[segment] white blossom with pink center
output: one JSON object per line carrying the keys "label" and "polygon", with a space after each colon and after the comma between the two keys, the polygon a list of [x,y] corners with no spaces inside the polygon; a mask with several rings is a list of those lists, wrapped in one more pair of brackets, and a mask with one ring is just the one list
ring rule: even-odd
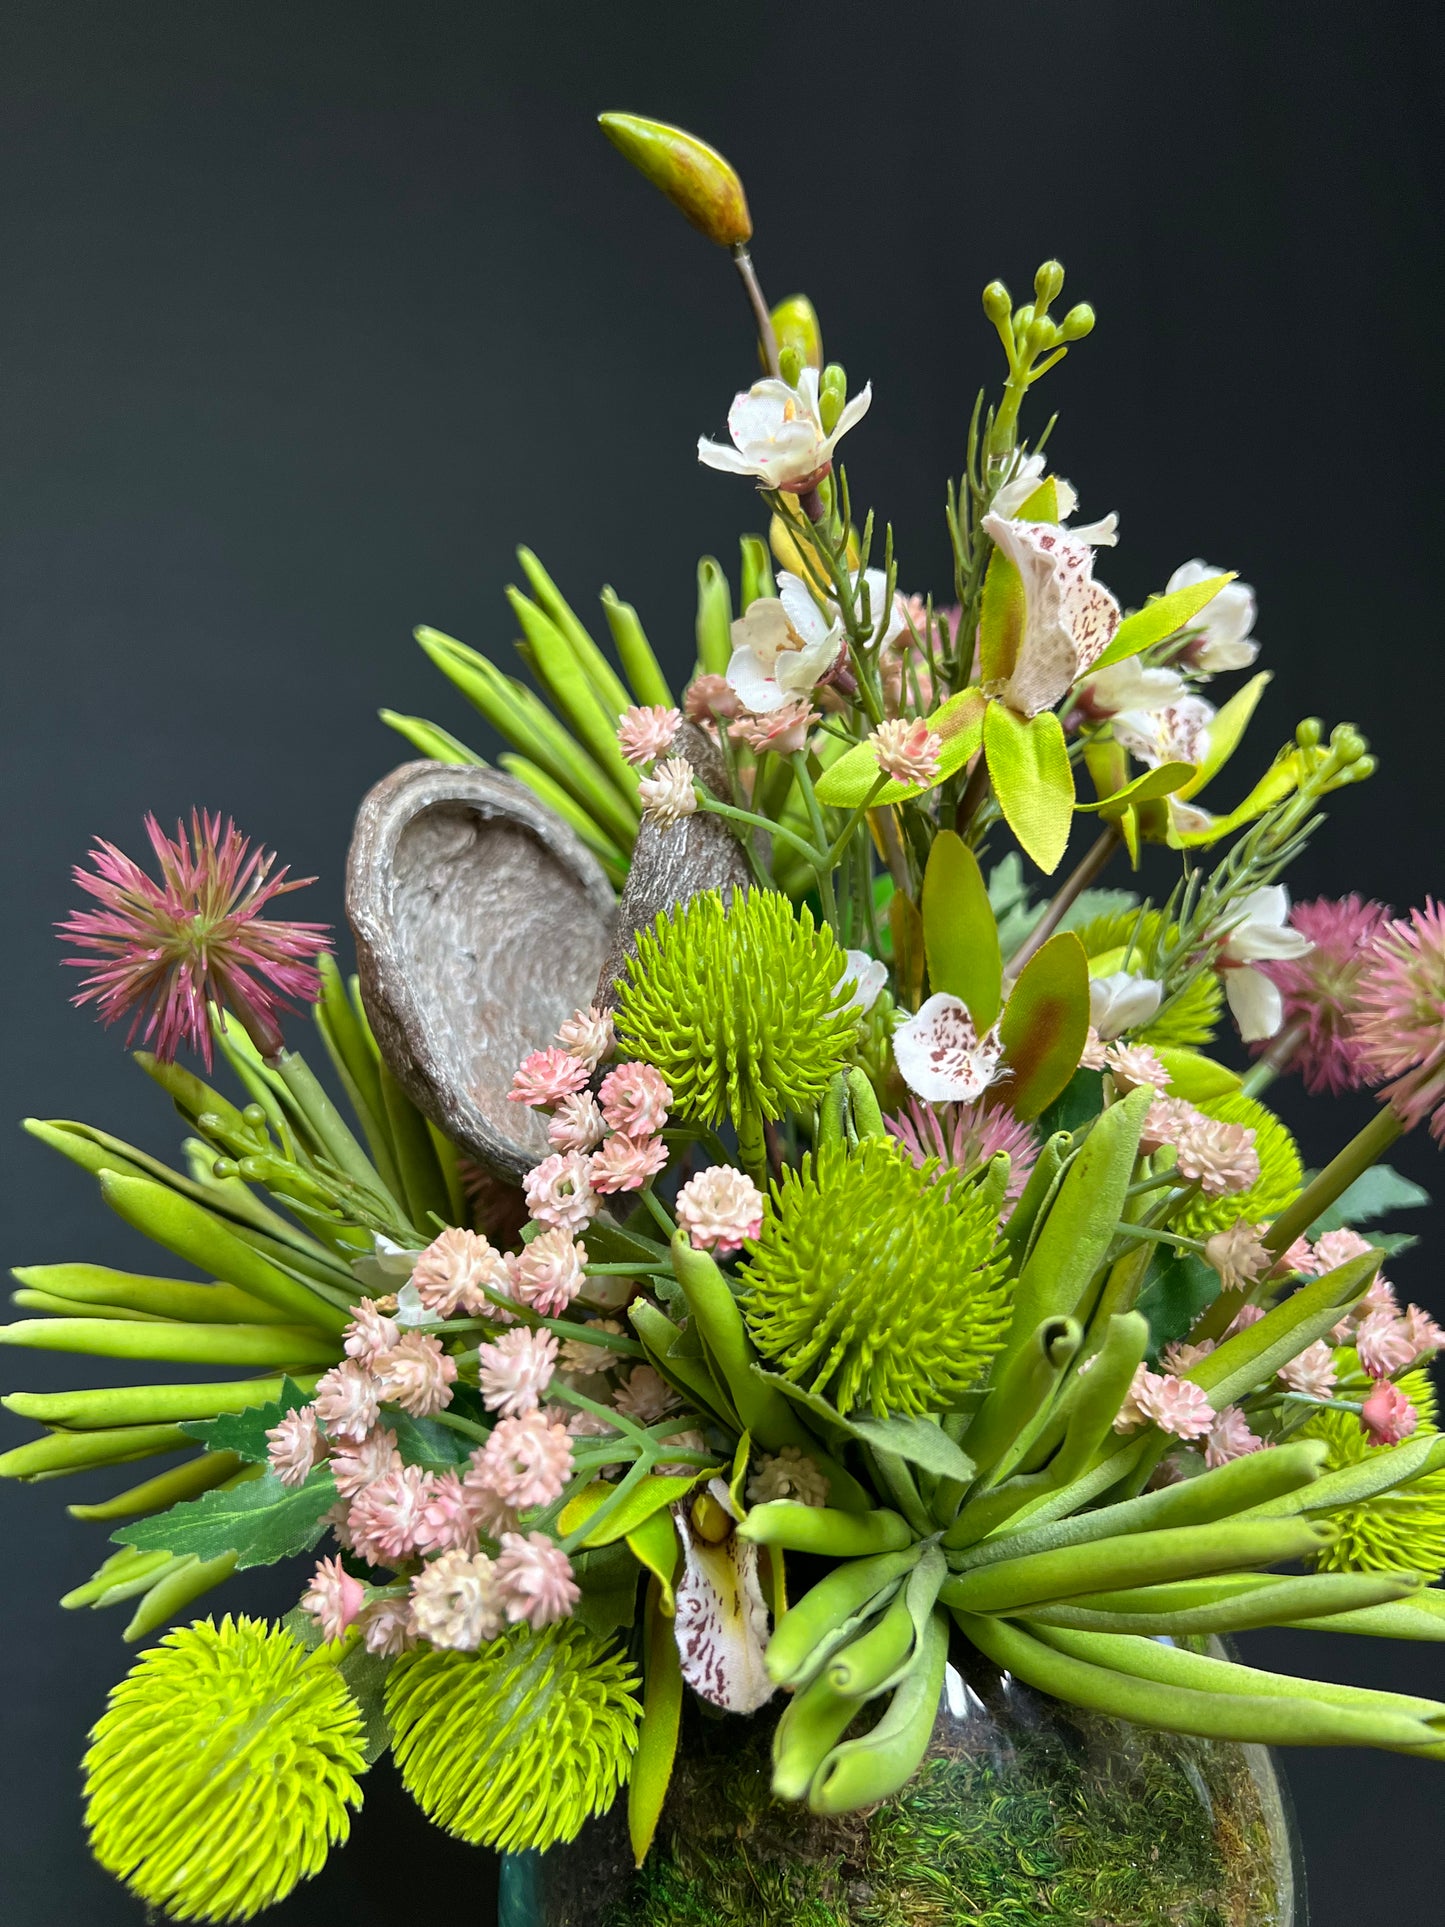
{"label": "white blossom with pink center", "polygon": [[589,1168],[592,1187],[596,1192],[607,1195],[638,1190],[665,1169],[668,1156],[667,1146],[661,1136],[640,1139],[618,1132],[608,1138],[591,1156]]}
{"label": "white blossom with pink center", "polygon": [[512,1294],[517,1302],[542,1316],[558,1317],[579,1293],[584,1282],[587,1248],[562,1229],[550,1229],[540,1233],[508,1260]]}
{"label": "white blossom with pink center", "polygon": [[932,785],[938,778],[944,739],[922,718],[910,721],[905,719],[885,720],[874,729],[868,740],[881,774],[895,781],[912,786]]}
{"label": "white blossom with pink center", "polygon": [[553,1153],[524,1176],[523,1187],[530,1215],[535,1220],[553,1229],[572,1232],[582,1229],[594,1217],[599,1206],[591,1184],[588,1158],[577,1152]]}
{"label": "white blossom with pink center", "polygon": [[699,437],[697,458],[708,467],[757,479],[764,487],[802,494],[815,487],[830,471],[833,455],[841,438],[865,416],[871,403],[871,383],[845,402],[831,431],[824,429],[820,407],[819,370],[804,366],[795,388],[774,375],[763,379],[736,395],[728,413],[728,431],[733,447]]}
{"label": "white blossom with pink center", "polygon": [[1192,1381],[1169,1374],[1150,1373],[1134,1394],[1141,1413],[1162,1430],[1187,1441],[1204,1437],[1213,1426],[1215,1415],[1206,1392]]}
{"label": "white blossom with pink center", "polygon": [[503,1505],[520,1510],[548,1504],[562,1491],[571,1468],[572,1442],[565,1428],[549,1422],[543,1413],[535,1411],[521,1417],[501,1419],[473,1462],[479,1481],[489,1486]]}
{"label": "white blossom with pink center", "polygon": [[497,1635],[502,1625],[501,1601],[494,1562],[484,1554],[451,1550],[428,1562],[411,1581],[411,1613],[417,1634],[442,1650],[474,1651]]}
{"label": "white blossom with pink center", "polygon": [[351,1499],[384,1474],[399,1467],[402,1463],[394,1431],[377,1426],[360,1441],[339,1449],[332,1454],[329,1465],[337,1491],[343,1499]]}
{"label": "white blossom with pink center", "polygon": [[427,1417],[443,1409],[452,1401],[451,1387],[457,1376],[457,1360],[445,1352],[439,1339],[412,1330],[397,1345],[376,1360],[374,1375],[384,1402],[397,1405],[414,1417]]}
{"label": "white blossom with pink center", "polygon": [[354,1309],[354,1316],[343,1337],[343,1348],[347,1356],[369,1368],[378,1355],[388,1350],[400,1340],[401,1332],[395,1321],[381,1312],[371,1299],[363,1299]]}
{"label": "white blossom with pink center", "polygon": [[1221,1291],[1242,1290],[1256,1282],[1269,1271],[1274,1262],[1273,1255],[1264,1244],[1261,1234],[1262,1228],[1240,1221],[1223,1231],[1213,1234],[1204,1242],[1204,1260],[1219,1274]]}
{"label": "white blossom with pink center", "polygon": [[1279,1370],[1278,1377],[1291,1391],[1315,1399],[1328,1399],[1337,1383],[1337,1365],[1332,1348],[1322,1339],[1312,1344]]}
{"label": "white blossom with pink center", "polygon": [[425,1311],[440,1319],[496,1315],[486,1295],[487,1290],[505,1290],[506,1272],[502,1257],[484,1235],[462,1227],[445,1229],[418,1257],[409,1283]]}
{"label": "white blossom with pink center", "polygon": [[1212,704],[1197,695],[1181,695],[1176,701],[1151,709],[1133,709],[1114,714],[1111,732],[1135,759],[1153,769],[1168,763],[1184,762],[1196,765],[1203,763],[1209,752],[1210,728],[1217,714]]}
{"label": "white blossom with pink center", "polygon": [[269,1465],[283,1485],[297,1487],[303,1484],[325,1452],[314,1409],[308,1405],[286,1413],[278,1424],[266,1432]]}
{"label": "white blossom with pink center", "polygon": [[549,1143],[560,1153],[590,1153],[601,1142],[606,1130],[605,1120],[595,1097],[589,1090],[564,1097],[548,1123],[547,1134]]}
{"label": "white blossom with pink center", "polygon": [[763,1193],[750,1177],[730,1166],[711,1166],[692,1178],[679,1190],[675,1205],[676,1222],[686,1233],[694,1248],[715,1251],[720,1257],[729,1255],[760,1234],[764,1204]]}
{"label": "white blossom with pink center", "polygon": [[370,1372],[353,1360],[346,1360],[324,1374],[318,1383],[313,1399],[314,1409],[330,1441],[350,1441],[358,1443],[365,1439],[377,1422],[380,1404],[380,1391]]}
{"label": "white blossom with pink center", "polygon": [[479,1345],[479,1386],[487,1408],[506,1417],[516,1417],[537,1407],[546,1391],[557,1363],[558,1340],[550,1331],[518,1328],[504,1334],[494,1342]]}
{"label": "white blossom with pink center", "polygon": [[743,705],[724,675],[704,674],[694,679],[684,693],[684,711],[689,722],[705,726],[735,719],[742,715]]}
{"label": "white blossom with pink center", "polygon": [[395,1567],[414,1551],[425,1530],[425,1512],[432,1494],[433,1481],[430,1475],[415,1465],[403,1465],[387,1472],[360,1492],[351,1503],[347,1520],[356,1550],[369,1564]]}
{"label": "white blossom with pink center", "polygon": [[568,1557],[545,1533],[535,1532],[528,1534],[504,1533],[495,1566],[499,1595],[507,1621],[514,1623],[525,1621],[538,1631],[571,1613],[580,1599],[580,1589],[576,1583]]}
{"label": "white blossom with pink center", "polygon": [[604,1117],[612,1129],[637,1138],[649,1137],[663,1129],[672,1100],[671,1089],[656,1068],[642,1061],[629,1061],[617,1066],[603,1079],[598,1095]]}
{"label": "white blossom with pink center", "polygon": [[559,1026],[555,1041],[560,1048],[594,1070],[612,1053],[615,1040],[614,1017],[611,1011],[594,1005],[585,1010],[579,1009]]}
{"label": "white blossom with pink center", "polygon": [[950,993],[936,993],[925,1002],[916,1015],[899,1024],[892,1039],[898,1070],[913,1093],[929,1102],[973,1102],[998,1079],[1003,1048],[997,1025],[980,1039],[966,1004]]}
{"label": "white blossom with pink center", "polygon": [[671,747],[682,719],[677,708],[654,704],[644,706],[634,705],[623,711],[618,720],[617,733],[622,755],[629,764],[640,766],[652,762]]}
{"label": "white blossom with pink center", "polygon": [[1218,1413],[1207,1435],[1204,1454],[1206,1467],[1212,1469],[1264,1448],[1266,1442],[1251,1430],[1244,1413],[1237,1406],[1228,1406]]}
{"label": "white blossom with pink center", "polygon": [[300,1607],[316,1619],[326,1642],[333,1642],[342,1638],[362,1609],[365,1602],[365,1590],[361,1582],[346,1572],[338,1555],[318,1562],[309,1589],[301,1596]]}
{"label": "white blossom with pink center", "polygon": [[653,775],[643,778],[638,785],[638,796],[645,817],[665,830],[697,810],[694,772],[691,763],[682,756],[668,759],[656,766]]}

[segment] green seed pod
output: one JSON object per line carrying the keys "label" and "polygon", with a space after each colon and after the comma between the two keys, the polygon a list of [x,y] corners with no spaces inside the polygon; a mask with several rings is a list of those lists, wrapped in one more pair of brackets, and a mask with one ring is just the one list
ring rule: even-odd
{"label": "green seed pod", "polygon": [[998,280],[986,285],[982,295],[982,304],[985,315],[996,327],[1001,329],[1009,325],[1012,309],[1011,298],[1005,285]]}
{"label": "green seed pod", "polygon": [[1067,312],[1059,326],[1060,338],[1066,342],[1072,342],[1083,338],[1093,331],[1096,319],[1094,309],[1087,302],[1076,305]]}
{"label": "green seed pod", "polygon": [[846,373],[841,364],[831,363],[823,370],[820,383],[819,398],[819,413],[825,432],[831,434],[845,406],[847,394]]}
{"label": "green seed pod", "polygon": [[688,221],[717,245],[733,249],[747,243],[753,231],[742,183],[734,169],[719,153],[698,138],[675,126],[624,113],[610,112],[599,115],[599,125],[615,147],[680,210]]}
{"label": "green seed pod", "polygon": [[771,317],[780,352],[787,349],[795,350],[802,365],[818,369],[823,367],[823,347],[819,319],[807,295],[796,294],[779,303],[772,309]]}
{"label": "green seed pod", "polygon": [[1065,273],[1062,264],[1051,258],[1040,265],[1034,277],[1035,303],[1036,312],[1042,314],[1057,297],[1064,285]]}

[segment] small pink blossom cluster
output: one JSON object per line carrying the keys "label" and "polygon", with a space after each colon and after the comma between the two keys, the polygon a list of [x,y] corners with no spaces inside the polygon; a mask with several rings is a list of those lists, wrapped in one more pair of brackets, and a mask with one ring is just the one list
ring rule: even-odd
{"label": "small pink blossom cluster", "polygon": [[632,706],[622,712],[618,722],[618,740],[624,760],[635,766],[647,766],[670,750],[682,720],[680,713],[675,707],[655,704],[644,706]]}
{"label": "small pink blossom cluster", "polygon": [[[1364,1294],[1333,1329],[1330,1335],[1335,1346],[1354,1346],[1361,1368],[1373,1379],[1393,1378],[1445,1349],[1445,1331],[1420,1307],[1411,1303],[1402,1313],[1392,1283],[1382,1274],[1377,1274]],[[1294,1268],[1308,1276],[1320,1277],[1353,1259],[1367,1254],[1374,1248],[1358,1232],[1346,1227],[1322,1234],[1313,1244],[1301,1238],[1288,1254]]]}
{"label": "small pink blossom cluster", "polygon": [[1215,1424],[1215,1413],[1204,1390],[1191,1381],[1168,1372],[1158,1374],[1142,1363],[1137,1369],[1113,1425],[1114,1431],[1127,1432],[1145,1423],[1153,1423],[1163,1431],[1185,1440],[1199,1439],[1207,1435]]}
{"label": "small pink blossom cluster", "polygon": [[745,714],[731,724],[729,734],[757,754],[768,751],[781,756],[796,754],[804,749],[810,730],[822,720],[806,696],[787,701],[776,710],[761,715]]}
{"label": "small pink blossom cluster", "polygon": [[591,1087],[595,1074],[616,1049],[612,1012],[593,1007],[573,1014],[559,1029],[554,1045],[530,1054],[515,1074],[509,1099],[551,1112],[547,1134],[554,1151],[524,1177],[523,1186],[531,1219],[553,1231],[570,1234],[581,1231],[597,1213],[602,1196],[639,1190],[665,1169],[668,1155],[662,1135],[672,1100],[671,1090],[655,1067],[636,1061],[617,1064],[603,1076],[595,1092]]}
{"label": "small pink blossom cluster", "polygon": [[922,719],[912,720],[897,719],[880,722],[868,740],[880,773],[891,779],[910,786],[930,785],[938,779],[943,744],[942,737]]}
{"label": "small pink blossom cluster", "polygon": [[737,1252],[745,1242],[760,1236],[764,1201],[762,1192],[749,1176],[730,1166],[712,1166],[690,1179],[679,1191],[675,1206],[676,1221],[696,1249],[713,1251],[721,1258]]}
{"label": "small pink blossom cluster", "polygon": [[1176,1167],[1180,1176],[1199,1187],[1206,1196],[1215,1197],[1247,1191],[1258,1179],[1260,1170],[1254,1128],[1211,1119],[1183,1098],[1159,1097],[1150,1105],[1141,1134],[1141,1149],[1149,1155],[1171,1145],[1176,1153]]}

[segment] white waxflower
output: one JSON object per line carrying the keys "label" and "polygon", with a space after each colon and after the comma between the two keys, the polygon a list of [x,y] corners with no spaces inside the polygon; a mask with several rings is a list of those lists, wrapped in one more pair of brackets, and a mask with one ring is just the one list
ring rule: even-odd
{"label": "white waxflower", "polygon": [[[991,513],[1009,520],[1017,520],[1020,512],[1047,476],[1047,457],[1041,453],[1030,453],[1022,458],[1012,479],[996,491],[990,505]],[[1117,515],[1111,514],[1095,524],[1081,525],[1070,533],[1097,546],[1113,546],[1117,544]],[[1077,507],[1077,494],[1072,485],[1061,476],[1055,475],[1053,479],[1060,522],[1066,522]]]}
{"label": "white waxflower", "polygon": [[982,520],[985,532],[1016,567],[1023,583],[1025,606],[1023,628],[1013,665],[997,692],[1016,711],[1028,718],[1054,706],[1107,649],[1120,620],[1119,604],[1107,589],[1093,580],[1093,545],[1113,540],[1113,517],[1091,528],[1069,529],[1056,524],[1019,522],[991,512]]}
{"label": "white waxflower", "polygon": [[[725,678],[743,705],[756,715],[768,714],[808,694],[831,669],[845,646],[846,633],[837,607],[831,601],[820,607],[803,581],[789,572],[779,571],[777,597],[756,599],[732,625],[733,652]],[[891,608],[886,607],[886,577],[882,571],[869,570],[852,580],[861,611],[861,583],[867,586],[874,644],[891,642],[906,626],[896,598]]]}
{"label": "white waxflower", "polygon": [[887,982],[888,972],[886,964],[862,950],[850,949],[845,952],[846,964],[836,987],[840,991],[851,984],[852,992],[848,1006],[865,1013],[871,1009]]}
{"label": "white waxflower", "polygon": [[999,1077],[1002,1046],[997,1025],[980,1039],[968,1009],[957,996],[938,992],[926,1000],[916,1015],[903,1021],[894,1032],[893,1043],[897,1068],[913,1094],[929,1102],[974,1102]]}
{"label": "white waxflower", "polygon": [[871,383],[845,404],[831,433],[824,431],[819,406],[819,371],[810,367],[802,369],[796,390],[777,377],[763,379],[735,397],[727,418],[732,447],[699,437],[698,460],[714,469],[755,477],[767,487],[801,494],[813,488],[829,473],[835,448],[841,437],[865,415],[871,403]]}
{"label": "white waxflower", "polygon": [[1137,656],[1124,659],[1100,671],[1087,682],[1080,691],[1080,703],[1094,717],[1101,719],[1126,713],[1149,714],[1175,704],[1187,694],[1187,685],[1178,671],[1170,668],[1146,667]]}
{"label": "white waxflower", "polygon": [[1148,1023],[1157,1012],[1162,998],[1163,984],[1158,980],[1122,971],[1092,978],[1090,985],[1090,1022],[1101,1040],[1108,1042],[1117,1038],[1126,1031]]}
{"label": "white waxflower", "polygon": [[[1188,626],[1200,631],[1200,638],[1188,651],[1189,666],[1207,675],[1248,666],[1257,658],[1259,646],[1250,633],[1256,616],[1256,601],[1252,586],[1236,580],[1226,585]],[[1172,593],[1226,572],[1196,558],[1176,569],[1169,579],[1165,593]]]}
{"label": "white waxflower", "polygon": [[1139,761],[1153,769],[1170,762],[1202,763],[1208,754],[1210,727],[1217,713],[1212,705],[1196,695],[1184,695],[1174,702],[1152,709],[1131,709],[1114,716],[1112,726],[1114,737]]}
{"label": "white waxflower", "polygon": [[1289,925],[1290,902],[1286,887],[1276,884],[1252,890],[1240,901],[1216,963],[1223,974],[1227,998],[1244,1042],[1255,1042],[1275,1036],[1283,1019],[1282,993],[1265,973],[1250,967],[1260,961],[1293,959],[1312,949],[1310,940]]}

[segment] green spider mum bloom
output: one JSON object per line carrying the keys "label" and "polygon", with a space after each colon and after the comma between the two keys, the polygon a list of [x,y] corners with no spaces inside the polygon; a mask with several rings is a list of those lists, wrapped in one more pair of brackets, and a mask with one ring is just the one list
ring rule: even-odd
{"label": "green spider mum bloom", "polygon": [[[1417,1571],[1437,1580],[1445,1570],[1445,1469],[1439,1469],[1361,1503],[1329,1513],[1330,1521],[1339,1528],[1339,1538],[1313,1562],[1320,1571]],[[1323,1409],[1314,1413],[1294,1436],[1319,1438],[1327,1444],[1329,1469],[1355,1464],[1395,1448],[1370,1443],[1353,1413]],[[1421,1415],[1416,1437],[1437,1432],[1435,1392],[1427,1371],[1420,1369],[1406,1373],[1396,1382]],[[1360,1391],[1341,1387],[1342,1396],[1359,1397]],[[1339,1355],[1353,1362],[1352,1351]]]}
{"label": "green spider mum bloom", "polygon": [[638,1733],[637,1677],[611,1644],[570,1619],[537,1633],[521,1625],[475,1654],[422,1650],[406,1656],[391,1670],[386,1691],[386,1711],[404,1784],[431,1820],[465,1841],[513,1852],[572,1841],[587,1818],[608,1808],[627,1776]]}
{"label": "green spider mum bloom", "polygon": [[816,928],[806,905],[796,910],[786,897],[773,891],[754,891],[735,895],[725,908],[717,891],[694,896],[670,917],[660,913],[652,929],[638,932],[636,955],[629,962],[617,1009],[617,1031],[625,1051],[654,1065],[671,1088],[678,1112],[708,1123],[807,1112],[820,1103],[832,1075],[857,1043],[858,1016],[839,987],[847,962],[830,930]]}
{"label": "green spider mum bloom", "polygon": [[756,1346],[785,1376],[829,1397],[841,1412],[870,1407],[874,1413],[918,1415],[947,1409],[977,1380],[1003,1344],[1011,1309],[1003,1279],[1006,1263],[996,1251],[997,1216],[981,1186],[941,1171],[936,1159],[918,1169],[892,1139],[866,1139],[850,1154],[844,1145],[828,1146],[782,1174],[743,1272],[743,1311]]}
{"label": "green spider mum bloom", "polygon": [[357,1778],[365,1765],[363,1718],[326,1648],[310,1653],[291,1635],[255,1619],[226,1617],[218,1627],[209,1619],[173,1631],[146,1653],[112,1692],[85,1759],[87,1822],[96,1859],[148,1904],[178,1918],[220,1922],[249,1918],[274,1904],[322,1868],[330,1847],[349,1835],[349,1808],[362,1804]]}
{"label": "green spider mum bloom", "polygon": [[[1135,1041],[1168,1047],[1201,1048],[1214,1036],[1223,1002],[1223,991],[1216,973],[1206,970],[1193,978],[1179,996],[1149,1024],[1140,1027],[1132,1035]],[[1091,962],[1132,945],[1134,968],[1140,969],[1159,943],[1169,941],[1175,933],[1160,910],[1147,910],[1142,917],[1133,909],[1099,915],[1079,926],[1076,932]]]}
{"label": "green spider mum bloom", "polygon": [[1203,1239],[1238,1222],[1254,1224],[1272,1220],[1294,1199],[1303,1182],[1303,1166],[1292,1135],[1278,1117],[1259,1102],[1237,1091],[1199,1103],[1196,1108],[1213,1119],[1253,1128],[1260,1169],[1259,1176],[1247,1190],[1216,1198],[1196,1197],[1174,1221],[1174,1228],[1184,1235]]}

